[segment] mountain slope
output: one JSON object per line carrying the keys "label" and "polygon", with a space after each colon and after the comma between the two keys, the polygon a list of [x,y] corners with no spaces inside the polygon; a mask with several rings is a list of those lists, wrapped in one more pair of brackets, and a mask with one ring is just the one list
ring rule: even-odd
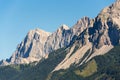
{"label": "mountain slope", "polygon": [[70,69],[64,70],[60,70],[53,73],[51,79],[49,80],[82,80],[80,79],[85,80],[119,80],[120,78],[120,66],[119,68],[120,64],[120,45],[115,47],[114,48],[104,55],[98,56],[93,58],[88,62],[85,64],[81,66],[78,66],[74,65],[69,68]]}
{"label": "mountain slope", "polygon": [[[24,70],[16,74],[15,78],[14,76],[8,79],[11,80],[120,80],[120,67],[119,69],[120,63],[120,53],[119,55],[120,49],[120,24],[119,26],[120,17],[119,12],[120,14],[120,0],[117,0],[117,1],[108,7],[104,8],[98,15],[95,19],[91,20],[89,18],[85,17],[78,21],[76,25],[75,24],[72,28],[68,28],[66,25],[61,26],[57,31],[48,36],[46,42],[44,42],[44,54],[48,53],[48,58],[44,57],[42,57],[38,64],[34,64],[34,66],[27,68]],[[1,66],[0,70],[2,70]],[[5,61],[0,62],[4,62],[5,64]]]}
{"label": "mountain slope", "polygon": [[[57,64],[64,58],[65,58],[66,53],[70,50],[68,49],[63,50],[65,49],[63,48],[58,50],[50,54],[48,59],[42,61],[34,67],[28,68],[22,72],[21,73],[17,73],[10,77],[9,80],[40,80],[81,80],[79,79],[86,80],[114,80],[118,80],[120,79],[119,74],[120,76],[120,68],[119,70],[120,62],[120,53],[119,55],[120,49],[120,45],[116,46],[111,50],[107,53],[105,55],[97,56],[91,59],[91,60],[84,64],[80,66],[77,64],[73,64],[70,68],[56,71],[52,73],[51,73],[54,68],[55,68],[56,64]],[[4,67],[5,69],[4,68],[4,73],[0,73],[1,75],[0,79],[3,80],[5,80],[5,78],[4,74],[9,75],[8,71],[10,72],[10,73],[14,71],[5,70],[6,69],[8,68]],[[0,66],[0,71],[3,70],[2,66],[1,68]],[[60,52],[62,53],[57,53]],[[64,52],[65,51],[67,52]]]}

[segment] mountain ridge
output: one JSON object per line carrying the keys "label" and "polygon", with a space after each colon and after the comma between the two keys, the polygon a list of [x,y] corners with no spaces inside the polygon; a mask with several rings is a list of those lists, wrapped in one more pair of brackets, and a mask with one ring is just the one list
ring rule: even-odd
{"label": "mountain ridge", "polygon": [[[86,29],[89,24],[90,19],[88,17],[84,17],[78,21],[72,28],[70,28],[64,24],[59,27],[55,32],[51,33],[45,32],[45,31],[38,28],[34,29],[35,30],[30,30],[23,41],[17,46],[16,50],[9,59],[5,60],[4,61],[4,65],[15,64],[24,64],[28,63],[27,64],[32,62],[37,61],[37,62],[43,58],[47,58],[48,54],[54,50],[56,50],[60,48],[69,46],[70,45],[72,41],[74,41],[79,34],[85,29]],[[33,50],[33,52],[36,51],[37,51],[40,50],[39,54],[42,54],[39,56],[42,56],[37,58],[39,59],[32,57],[34,58],[30,57],[30,53],[31,55]],[[43,40],[43,38],[40,39],[39,37],[40,37],[43,36],[47,39]],[[39,47],[37,50],[31,49],[34,48],[36,49],[38,47],[36,47],[38,45]],[[37,43],[39,42],[39,44],[36,45],[32,45]],[[43,45],[42,47],[39,45]],[[31,54],[30,52],[31,50]],[[45,37],[46,36],[48,37]],[[27,50],[24,50],[25,49]]]}
{"label": "mountain ridge", "polygon": [[[48,33],[42,30],[38,29],[33,30],[29,31],[27,35],[23,41],[18,46],[16,50],[10,58],[6,60],[0,61],[1,65],[18,64],[28,64],[35,61],[39,62],[41,59],[48,58],[49,53],[60,48],[67,47],[71,46],[73,47],[73,51],[72,49],[71,52],[67,54],[66,59],[61,62],[62,66],[61,64],[60,67],[67,69],[66,68],[66,66],[68,66],[67,68],[74,63],[76,63],[76,58],[78,61],[77,63],[81,62],[80,65],[83,63],[88,61],[95,56],[102,55],[106,53],[110,50],[116,45],[119,44],[119,37],[120,31],[119,33],[120,26],[118,22],[120,21],[120,14],[119,16],[120,9],[119,11],[120,5],[119,7],[120,2],[118,1],[117,1],[111,5],[110,6],[103,9],[98,15],[95,19],[91,19],[87,17],[84,17],[77,21],[77,22],[74,26],[70,28],[64,24],[54,32],[52,33]],[[81,61],[80,60],[85,54],[89,49],[90,51],[86,58]],[[74,48],[76,48],[76,44],[78,47],[75,53]],[[75,44],[75,46],[73,46],[71,45]],[[110,36],[113,35],[114,33],[114,36]],[[80,51],[81,53],[81,54],[79,53]],[[63,64],[64,62],[64,66]],[[59,63],[58,66],[59,67]],[[58,68],[60,69],[62,68]],[[68,56],[70,57],[67,57]],[[68,64],[70,65],[67,65]]]}

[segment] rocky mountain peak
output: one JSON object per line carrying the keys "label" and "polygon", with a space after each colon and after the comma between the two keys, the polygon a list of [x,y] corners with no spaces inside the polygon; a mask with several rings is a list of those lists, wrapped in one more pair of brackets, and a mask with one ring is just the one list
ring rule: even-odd
{"label": "rocky mountain peak", "polygon": [[52,33],[50,33],[38,28],[37,27],[34,31],[39,33],[40,34],[44,35],[42,34],[45,33],[45,34],[50,35]]}
{"label": "rocky mountain peak", "polygon": [[45,43],[47,36],[48,36],[52,33],[46,32],[45,31],[38,28],[37,28],[33,30],[31,30],[29,31],[26,37],[26,39],[31,41],[34,40],[35,40]]}
{"label": "rocky mountain peak", "polygon": [[76,22],[78,23],[76,24],[81,24],[89,20],[89,17],[85,16]]}
{"label": "rocky mountain peak", "polygon": [[38,28],[35,28],[37,29],[31,30],[29,31],[27,35],[32,37],[33,35],[38,34],[42,36],[43,35],[50,35],[51,33],[45,31]]}
{"label": "rocky mountain peak", "polygon": [[103,9],[98,16],[100,18],[104,19],[105,20],[109,18],[110,18],[114,19],[112,18],[120,19],[119,15],[120,17],[120,0],[116,0],[116,2],[115,2],[111,5]]}
{"label": "rocky mountain peak", "polygon": [[93,24],[92,19],[91,19],[87,17],[84,17],[79,20],[77,22],[72,28],[73,34],[74,32],[77,36],[78,35],[82,32],[87,28]]}
{"label": "rocky mountain peak", "polygon": [[[94,47],[98,48],[98,49],[105,45],[115,45],[119,43],[119,37],[120,21],[120,0],[116,0],[116,2],[109,6],[103,9],[98,15],[95,19],[95,21],[92,28],[89,29],[89,33],[91,34],[92,32],[92,35],[90,35],[90,39],[92,40],[92,43],[94,43]],[[115,34],[114,35],[114,36],[111,35]]]}
{"label": "rocky mountain peak", "polygon": [[66,25],[64,24],[58,29],[64,30],[68,30],[70,28]]}
{"label": "rocky mountain peak", "polygon": [[16,50],[10,58],[8,63],[11,64],[17,64],[30,63],[35,61],[39,61],[43,57],[45,56],[44,51],[44,45],[48,37],[51,33],[43,31],[43,30],[36,28],[38,29],[30,30],[23,41],[18,45]]}
{"label": "rocky mountain peak", "polygon": [[64,31],[64,30],[68,30],[70,28],[66,25],[64,24],[57,29],[57,33],[60,33]]}
{"label": "rocky mountain peak", "polygon": [[76,29],[78,29],[82,27],[84,28],[89,27],[87,26],[91,23],[90,22],[91,19],[87,17],[84,17],[79,20],[77,22],[74,26],[73,28]]}

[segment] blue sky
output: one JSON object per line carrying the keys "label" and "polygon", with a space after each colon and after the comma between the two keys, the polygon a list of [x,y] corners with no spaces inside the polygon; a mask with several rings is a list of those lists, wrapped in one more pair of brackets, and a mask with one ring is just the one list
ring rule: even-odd
{"label": "blue sky", "polygon": [[116,0],[0,0],[0,60],[3,59],[10,57],[15,50],[17,46],[24,38],[28,31],[32,29],[39,28],[49,32],[54,32],[61,24],[65,24],[71,27],[81,18],[84,16],[87,16],[91,18],[94,18],[104,7],[109,5],[115,1]]}

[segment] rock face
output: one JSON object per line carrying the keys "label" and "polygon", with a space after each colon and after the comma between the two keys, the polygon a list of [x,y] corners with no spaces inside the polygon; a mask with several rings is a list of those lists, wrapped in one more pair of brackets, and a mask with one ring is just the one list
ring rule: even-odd
{"label": "rock face", "polygon": [[13,54],[8,61],[10,64],[16,64],[29,63],[34,61],[38,61],[43,57],[45,57],[45,54],[43,53],[44,49],[44,45],[47,39],[47,37],[52,33],[49,33],[39,29],[37,29],[29,31],[27,35],[23,41],[19,44],[16,50]]}
{"label": "rock face", "polygon": [[62,25],[58,30],[49,36],[46,42],[44,47],[45,49],[45,53],[47,53],[52,52],[52,51],[65,46],[69,44],[69,42],[66,37],[67,35],[66,34],[69,29],[69,27],[65,25]]}
{"label": "rock face", "polygon": [[70,43],[76,39],[78,35],[90,25],[90,19],[88,17],[84,17],[78,21],[72,28],[67,27],[69,26],[63,25],[55,32],[49,36],[45,44],[45,53],[49,53],[53,51],[54,50],[56,50],[63,47],[67,47]]}
{"label": "rock face", "polygon": [[105,8],[106,9],[103,9],[99,15],[95,18],[95,22],[93,28],[93,32],[95,32],[91,34],[95,34],[96,32],[96,35],[92,37],[98,37],[97,34],[102,34],[100,38],[98,39],[100,40],[96,40],[96,42],[99,41],[98,45],[96,45],[98,48],[104,44],[106,44],[111,45],[109,44],[115,45],[119,43],[119,36],[120,22],[120,0],[118,0],[110,6]]}
{"label": "rock face", "polygon": [[[74,63],[81,65],[81,64],[86,62],[88,61],[95,56],[104,54],[114,47],[114,46],[119,44],[120,42],[120,0],[117,0],[117,1],[108,7],[104,8],[98,15],[95,19],[91,19],[87,17],[84,17],[81,19],[71,28],[65,25],[63,25],[53,33],[52,34],[39,29],[31,30],[27,35],[23,41],[19,44],[16,50],[10,58],[5,61],[1,61],[0,64],[6,65],[11,64],[17,64],[30,63],[32,62],[41,60],[43,58],[47,58],[48,54],[53,51],[58,49],[61,48],[65,47],[70,49],[64,60],[54,69],[54,71],[56,70],[69,68],[70,65]],[[83,58],[86,54],[86,56],[83,60]]]}

